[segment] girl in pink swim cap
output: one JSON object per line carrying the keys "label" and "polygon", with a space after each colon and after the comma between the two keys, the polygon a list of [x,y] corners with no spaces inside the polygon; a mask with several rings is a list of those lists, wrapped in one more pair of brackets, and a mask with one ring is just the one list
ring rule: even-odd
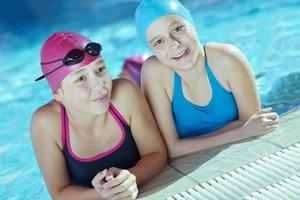
{"label": "girl in pink swim cap", "polygon": [[136,199],[138,192],[138,186],[155,176],[163,169],[166,163],[166,150],[163,143],[150,110],[138,87],[130,81],[123,79],[112,80],[101,55],[102,46],[79,34],[66,32],[58,32],[50,36],[41,48],[41,65],[43,74],[36,81],[46,78],[54,95],[54,99],[39,108],[33,113],[30,132],[36,158],[52,199]]}

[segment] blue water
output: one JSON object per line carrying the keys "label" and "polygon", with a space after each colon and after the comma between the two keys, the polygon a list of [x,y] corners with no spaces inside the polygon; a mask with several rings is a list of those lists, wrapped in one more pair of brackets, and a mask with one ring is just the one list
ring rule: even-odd
{"label": "blue water", "polygon": [[[133,20],[134,9],[139,1],[135,0],[88,0],[84,1],[78,0],[67,1],[53,0],[43,0],[39,1],[27,0],[17,0],[1,4],[0,11],[0,107],[0,200],[50,199],[36,163],[31,145],[29,134],[29,125],[32,112],[40,105],[45,103],[52,98],[50,90],[44,80],[36,84],[33,80],[41,74],[39,66],[39,49],[44,40],[54,31],[73,31],[81,33],[103,44],[103,54],[112,76],[116,77],[120,72],[123,61],[127,56],[138,53],[151,53],[137,40]],[[238,46],[247,56],[253,67],[262,101],[264,106],[272,105],[277,112],[282,113],[300,104],[300,0],[253,0],[249,1],[227,0],[187,0],[182,2],[191,10],[197,24],[199,37],[202,43],[213,41],[232,43]]]}

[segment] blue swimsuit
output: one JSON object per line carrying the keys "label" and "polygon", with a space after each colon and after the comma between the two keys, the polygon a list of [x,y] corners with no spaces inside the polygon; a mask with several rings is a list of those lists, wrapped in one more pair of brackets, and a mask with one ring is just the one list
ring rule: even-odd
{"label": "blue swimsuit", "polygon": [[203,135],[221,128],[238,118],[238,110],[235,99],[232,93],[224,89],[214,76],[208,64],[207,59],[205,54],[205,67],[207,72],[211,87],[212,91],[212,96],[210,102],[205,106],[199,106],[192,103],[185,98],[183,94],[182,88],[181,79],[175,71],[174,84],[174,89],[173,94],[172,107],[173,115],[179,139],[180,138],[191,137],[196,136]]}

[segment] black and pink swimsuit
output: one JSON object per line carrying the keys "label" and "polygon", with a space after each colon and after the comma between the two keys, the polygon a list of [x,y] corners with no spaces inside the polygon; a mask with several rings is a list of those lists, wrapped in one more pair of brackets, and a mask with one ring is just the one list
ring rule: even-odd
{"label": "black and pink swimsuit", "polygon": [[131,132],[130,126],[129,126],[121,115],[111,103],[109,107],[109,112],[117,122],[120,128],[122,133],[122,137],[118,144],[111,149],[105,152],[93,157],[89,158],[81,158],[75,155],[71,148],[70,142],[68,117],[64,107],[61,104],[61,114],[62,132],[62,136],[63,152],[69,173],[70,179],[72,184],[88,187],[92,187],[91,182],[97,173],[105,169],[109,169],[111,167],[115,167],[123,169],[127,169],[134,166],[140,159],[140,155]]}

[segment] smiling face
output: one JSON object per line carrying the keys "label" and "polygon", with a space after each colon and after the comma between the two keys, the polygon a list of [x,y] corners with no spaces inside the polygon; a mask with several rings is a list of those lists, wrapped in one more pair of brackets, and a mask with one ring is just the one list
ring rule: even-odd
{"label": "smiling face", "polygon": [[111,78],[107,70],[103,59],[100,57],[86,66],[75,71],[70,74],[62,81],[61,88],[59,88],[56,95],[65,106],[78,111],[87,113],[96,114],[100,114],[105,113],[108,109],[110,101],[111,94],[112,82]]}
{"label": "smiling face", "polygon": [[167,15],[160,18],[150,25],[147,31],[147,38],[149,45],[153,52],[160,61],[166,65],[172,68],[179,70],[187,70],[193,66],[196,62],[200,52],[200,47],[195,28],[191,23],[182,17],[178,15]]}

